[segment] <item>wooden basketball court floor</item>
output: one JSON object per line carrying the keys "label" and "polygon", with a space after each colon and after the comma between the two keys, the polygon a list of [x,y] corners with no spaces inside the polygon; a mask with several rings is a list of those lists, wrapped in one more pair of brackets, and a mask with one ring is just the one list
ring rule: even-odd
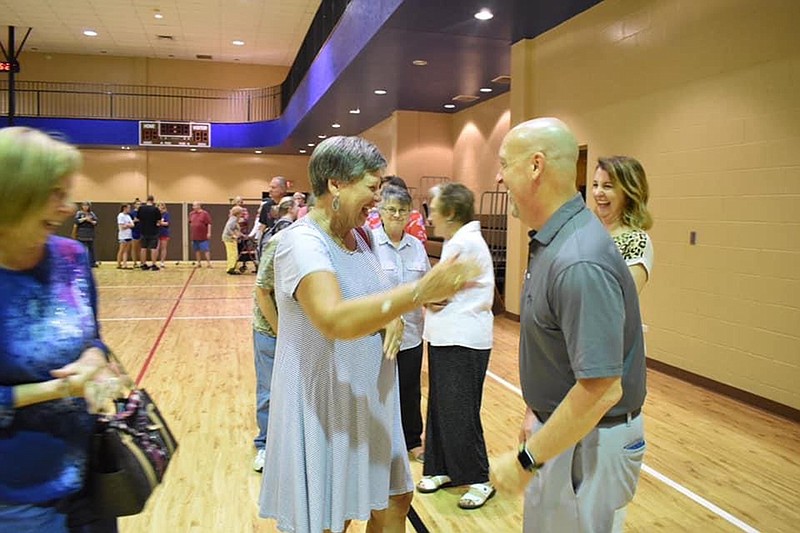
{"label": "wooden basketball court floor", "polygon": [[[255,431],[254,396],[255,385],[251,325],[253,275],[226,276],[222,262],[211,269],[172,265],[159,272],[121,271],[108,262],[96,271],[99,286],[101,327],[105,340],[118,354],[133,377],[153,395],[181,444],[165,478],[142,514],[119,520],[122,533],[233,532],[273,532],[275,523],[258,518],[257,506],[261,477],[251,469]],[[628,511],[626,531],[800,531],[800,425],[650,370],[649,391],[645,407],[648,448],[637,494]],[[505,318],[495,319],[495,342],[484,390],[482,417],[490,458],[514,446],[524,408],[518,389],[517,354],[519,324]],[[430,532],[521,532],[522,498],[499,494],[480,510],[462,511],[456,506],[461,490],[448,489],[427,495],[416,494],[412,505]],[[421,476],[421,465],[411,461],[415,481]],[[351,531],[363,532],[364,523],[355,523]],[[427,378],[423,364],[423,397]]]}

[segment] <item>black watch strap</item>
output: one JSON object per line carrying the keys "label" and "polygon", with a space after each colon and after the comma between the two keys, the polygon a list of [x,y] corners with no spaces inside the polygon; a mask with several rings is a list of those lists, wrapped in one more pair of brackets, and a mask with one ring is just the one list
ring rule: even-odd
{"label": "black watch strap", "polygon": [[520,444],[519,452],[517,458],[519,462],[523,469],[530,472],[534,472],[541,468],[542,464],[537,462],[533,456],[529,451],[524,443]]}

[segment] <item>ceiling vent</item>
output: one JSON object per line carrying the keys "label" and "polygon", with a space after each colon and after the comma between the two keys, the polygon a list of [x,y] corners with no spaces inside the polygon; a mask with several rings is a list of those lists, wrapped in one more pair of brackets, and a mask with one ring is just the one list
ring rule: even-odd
{"label": "ceiling vent", "polygon": [[478,100],[479,98],[478,96],[468,95],[458,95],[454,97],[453,96],[452,101],[466,103],[472,102]]}
{"label": "ceiling vent", "polygon": [[511,82],[511,77],[507,75],[501,75],[491,80],[493,83],[509,85]]}
{"label": "ceiling vent", "polygon": [[205,60],[211,60],[213,59],[212,55],[208,54],[196,54],[196,58],[198,59]]}
{"label": "ceiling vent", "polygon": [[157,39],[163,41],[173,41],[175,40],[173,35],[156,35]]}

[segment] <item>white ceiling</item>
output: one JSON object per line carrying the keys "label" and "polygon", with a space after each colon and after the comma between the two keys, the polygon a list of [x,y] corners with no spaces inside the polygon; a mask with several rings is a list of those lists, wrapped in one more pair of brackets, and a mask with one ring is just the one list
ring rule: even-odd
{"label": "white ceiling", "polygon": [[[7,46],[7,26],[16,26],[18,46],[29,26],[34,28],[23,50],[54,53],[97,54],[194,60],[197,54],[210,54],[214,61],[289,66],[293,61],[320,4],[320,0],[0,0],[0,40]],[[85,37],[82,32],[87,29],[96,30],[98,37]],[[174,41],[159,39],[157,35],[173,35]],[[234,46],[232,40],[245,40],[245,46]],[[154,17],[157,11],[164,15],[160,20]]]}

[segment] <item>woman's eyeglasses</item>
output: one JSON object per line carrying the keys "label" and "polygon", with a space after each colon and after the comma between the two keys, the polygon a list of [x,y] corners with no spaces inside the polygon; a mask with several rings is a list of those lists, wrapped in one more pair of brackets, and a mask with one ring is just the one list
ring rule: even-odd
{"label": "woman's eyeglasses", "polygon": [[383,207],[380,209],[390,216],[398,216],[403,217],[408,216],[410,212],[409,209],[403,208],[398,209],[394,207],[389,206],[387,207]]}

